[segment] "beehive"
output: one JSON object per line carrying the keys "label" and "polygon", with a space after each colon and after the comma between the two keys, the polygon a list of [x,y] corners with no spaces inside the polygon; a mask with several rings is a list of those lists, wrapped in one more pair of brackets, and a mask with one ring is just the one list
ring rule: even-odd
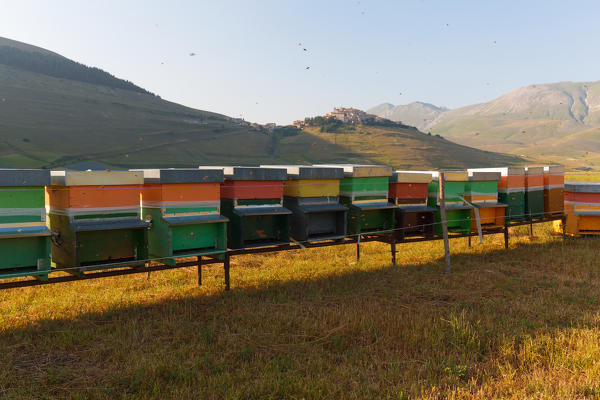
{"label": "beehive", "polygon": [[556,165],[554,166],[544,166],[544,211],[547,217],[560,216],[564,213],[564,167]]}
{"label": "beehive", "polygon": [[[283,183],[287,178],[286,170],[278,168],[242,167],[217,167],[224,172],[225,180],[221,185],[221,213],[229,219],[228,230],[228,247],[235,249],[289,243],[289,227],[291,211],[283,206]],[[216,167],[201,167],[201,169],[213,169]]]}
{"label": "beehive", "polygon": [[388,192],[389,178],[392,174],[392,167],[380,165],[326,164],[324,165],[314,165],[319,167],[340,168],[344,169],[344,177],[340,182],[340,202],[348,208],[347,235],[353,235],[392,233],[394,226],[394,210],[396,206],[388,202]]}
{"label": "beehive", "polygon": [[[498,183],[502,175],[498,172],[478,172],[469,170],[469,180],[466,187],[466,200],[478,209],[480,223],[482,228],[497,228],[504,227],[505,223],[505,211],[506,205],[498,202]],[[471,232],[477,231],[475,210],[471,210]]]}
{"label": "beehive", "polygon": [[[447,228],[449,232],[464,234],[470,233],[471,221],[471,208],[464,202],[467,191],[468,174],[467,171],[445,171],[445,201]],[[440,196],[441,192],[440,190],[439,171],[429,171],[432,175],[432,182],[429,183],[428,206],[436,208],[435,221],[435,233],[440,236],[443,232],[441,221]]]}
{"label": "beehive", "polygon": [[428,237],[434,235],[435,208],[427,206],[428,190],[428,186],[432,179],[432,174],[426,172],[404,171],[395,171],[389,181],[389,201],[397,207],[395,214],[395,235],[398,240],[403,240],[406,236],[420,235]]}
{"label": "beehive", "polygon": [[0,169],[0,278],[12,278],[26,276],[34,276],[41,280],[46,280],[50,269],[50,232],[46,226],[46,218],[44,198],[44,187],[50,184],[50,170]]}
{"label": "beehive", "polygon": [[212,170],[190,169],[155,169],[142,171],[144,175],[144,184],[141,191],[142,217],[151,222],[148,234],[148,250],[150,258],[161,258],[162,262],[172,264],[175,259],[194,255],[223,254],[227,248],[226,238],[227,218],[220,214],[220,186],[224,179],[223,171],[219,169]]}
{"label": "beehive", "polygon": [[569,235],[595,235],[600,234],[600,183],[571,183],[567,182],[564,186],[564,204],[566,219],[565,233]]}
{"label": "beehive", "polygon": [[527,219],[532,220],[544,218],[544,167],[533,166],[525,167],[526,176],[525,207],[525,212]]}
{"label": "beehive", "polygon": [[143,262],[147,257],[147,224],[140,217],[140,189],[143,182],[143,173],[134,171],[51,171],[51,186],[47,189],[50,229],[59,234],[52,245],[52,259],[58,268],[73,268],[68,271],[74,273],[95,268],[106,268],[133,261]]}
{"label": "beehive", "polygon": [[345,176],[342,168],[332,168],[305,166],[270,166],[262,166],[263,167],[282,168],[286,169],[288,178],[284,183],[284,207],[292,211],[290,227],[290,234],[296,241],[311,241],[339,239],[346,237],[347,219],[346,221],[347,208],[339,203],[340,180]]}
{"label": "beehive", "polygon": [[498,184],[498,199],[501,204],[506,204],[505,215],[507,222],[516,222],[525,220],[525,178],[525,167],[501,167],[499,168],[481,168],[469,169],[469,172],[473,171],[484,172],[500,172],[501,178]]}

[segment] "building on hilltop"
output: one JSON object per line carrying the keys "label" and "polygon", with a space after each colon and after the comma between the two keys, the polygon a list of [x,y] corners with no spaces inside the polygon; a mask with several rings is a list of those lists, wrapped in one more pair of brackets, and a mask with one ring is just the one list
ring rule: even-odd
{"label": "building on hilltop", "polygon": [[332,117],[345,123],[356,124],[363,123],[369,121],[384,121],[385,119],[372,114],[369,114],[361,110],[354,108],[335,107],[333,111],[324,115],[324,117]]}

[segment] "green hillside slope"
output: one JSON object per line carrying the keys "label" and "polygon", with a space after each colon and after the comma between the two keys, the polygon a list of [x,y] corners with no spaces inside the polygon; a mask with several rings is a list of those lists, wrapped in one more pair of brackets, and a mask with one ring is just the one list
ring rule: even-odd
{"label": "green hillside slope", "polygon": [[[494,155],[427,136],[415,130],[402,131],[395,128],[359,128],[360,133],[353,132],[336,142],[330,135],[311,130],[279,129],[274,131],[246,126],[227,116],[189,108],[163,100],[130,82],[121,80],[103,71],[71,61],[55,53],[22,43],[0,38],[0,167],[91,168],[192,167],[201,164],[230,164],[349,162],[387,162],[396,166],[416,167],[455,165],[457,159],[465,165],[518,162],[517,158]],[[395,151],[381,148],[389,144],[395,146]],[[413,145],[414,138],[424,141],[422,145]],[[413,157],[406,157],[406,149],[412,149]],[[406,160],[412,160],[416,163],[410,166]]]}
{"label": "green hillside slope", "polygon": [[423,169],[479,167],[521,164],[525,161],[518,157],[486,151],[478,150],[452,142],[438,136],[425,134],[414,128],[407,129],[402,127],[358,125],[356,126],[344,126],[332,132],[321,132],[317,127],[310,127],[305,129],[320,139],[346,148],[352,151],[363,155],[375,162],[389,165],[402,169]]}

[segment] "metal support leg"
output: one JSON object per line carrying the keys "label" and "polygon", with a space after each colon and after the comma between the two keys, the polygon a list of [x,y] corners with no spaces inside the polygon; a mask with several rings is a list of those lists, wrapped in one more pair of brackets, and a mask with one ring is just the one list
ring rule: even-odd
{"label": "metal support leg", "polygon": [[468,240],[468,248],[471,248],[471,236],[469,233]]}
{"label": "metal support leg", "polygon": [[197,268],[198,282],[198,286],[201,286],[202,284],[202,256],[198,256],[197,259],[198,263]]}
{"label": "metal support leg", "polygon": [[508,249],[509,247],[509,235],[508,226],[505,225],[504,228],[504,239],[505,249]]}
{"label": "metal support leg", "polygon": [[391,246],[392,264],[394,266],[396,266],[396,241],[394,237],[392,237],[390,245]]}
{"label": "metal support leg", "polygon": [[224,264],[224,268],[225,286],[225,290],[228,291],[230,290],[230,258],[229,254],[225,254]]}
{"label": "metal support leg", "polygon": [[360,235],[358,235],[356,243],[356,260],[357,262],[360,261]]}
{"label": "metal support leg", "polygon": [[533,237],[533,223],[530,223],[529,226],[529,235],[530,239],[533,239],[534,235]]}

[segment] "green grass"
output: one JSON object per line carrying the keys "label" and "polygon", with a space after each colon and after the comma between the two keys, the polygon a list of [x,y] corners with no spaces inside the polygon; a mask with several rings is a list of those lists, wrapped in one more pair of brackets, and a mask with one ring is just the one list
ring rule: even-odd
{"label": "green grass", "polygon": [[0,398],[243,398],[359,398],[428,399],[465,398],[598,398],[600,391],[600,320],[599,316],[600,276],[597,266],[598,238],[563,240],[549,233],[549,228],[535,227],[537,238],[531,239],[521,229],[512,235],[510,252],[503,249],[502,236],[486,237],[483,245],[467,249],[465,238],[451,241],[453,273],[447,276],[443,271],[443,250],[439,241],[399,246],[398,267],[391,266],[387,245],[364,243],[361,261],[355,263],[353,246],[316,249],[266,255],[234,257],[232,268],[233,291],[224,293],[221,266],[205,267],[204,285],[198,288],[194,269],[159,272],[152,275],[114,278],[0,292]]}

